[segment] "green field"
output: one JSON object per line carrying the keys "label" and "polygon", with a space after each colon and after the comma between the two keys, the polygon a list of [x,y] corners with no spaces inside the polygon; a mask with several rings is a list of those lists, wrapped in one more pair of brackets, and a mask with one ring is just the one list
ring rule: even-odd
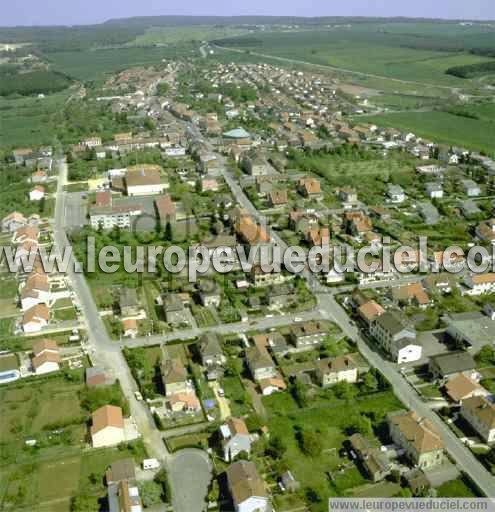
{"label": "green field", "polygon": [[200,26],[182,27],[153,27],[147,30],[144,34],[137,37],[129,46],[144,46],[166,44],[172,44],[186,42],[196,42],[235,36],[246,34],[247,30],[225,26],[221,27],[213,26]]}
{"label": "green field", "polygon": [[54,115],[62,109],[70,93],[68,90],[59,93],[50,95],[40,99],[34,97],[16,98],[0,98],[0,146],[29,146],[53,143],[56,131],[53,122]]}
{"label": "green field", "polygon": [[443,112],[418,112],[392,113],[374,116],[367,116],[360,119],[380,126],[391,127],[404,131],[411,131],[419,136],[439,142],[485,152],[492,155],[495,151],[495,122],[484,119],[472,119]]}
{"label": "green field", "polygon": [[198,55],[197,46],[182,44],[184,45],[169,47],[134,47],[94,50],[89,50],[78,52],[56,52],[50,54],[50,60],[54,68],[76,79],[84,81],[97,79],[109,74],[134,66],[159,64],[165,59],[189,55]]}

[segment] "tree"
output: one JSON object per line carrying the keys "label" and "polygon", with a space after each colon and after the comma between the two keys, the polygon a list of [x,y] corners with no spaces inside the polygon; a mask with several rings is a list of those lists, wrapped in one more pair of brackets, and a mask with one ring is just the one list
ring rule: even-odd
{"label": "tree", "polygon": [[172,225],[170,221],[167,221],[166,226],[165,224],[164,239],[167,241],[173,242],[173,232]]}
{"label": "tree", "polygon": [[145,481],[138,484],[139,488],[139,493],[144,507],[147,508],[158,504],[162,502],[162,486],[158,483],[154,481]]}
{"label": "tree", "polygon": [[270,439],[268,445],[266,449],[266,453],[273,458],[278,459],[282,458],[286,450],[286,446],[282,438],[277,435],[273,435]]}
{"label": "tree", "polygon": [[300,434],[300,445],[303,452],[307,455],[313,457],[317,457],[320,453],[322,449],[321,437],[315,432],[307,430],[303,430]]}
{"label": "tree", "polygon": [[494,348],[490,345],[484,345],[481,349],[476,356],[477,362],[482,366],[493,366],[495,363],[495,352]]}
{"label": "tree", "polygon": [[308,400],[307,391],[307,387],[300,379],[296,378],[291,388],[291,393],[296,402],[298,403],[299,407],[303,408],[307,406]]}
{"label": "tree", "polygon": [[358,392],[357,387],[345,381],[342,381],[333,386],[333,389],[336,397],[343,400],[349,401],[353,400],[356,396]]}
{"label": "tree", "polygon": [[367,372],[363,380],[363,384],[366,390],[371,392],[375,392],[378,388],[378,381],[375,376],[371,372]]}
{"label": "tree", "polygon": [[350,429],[353,433],[359,433],[363,435],[363,436],[367,436],[371,435],[372,431],[372,423],[369,417],[361,415],[359,415],[351,422]]}
{"label": "tree", "polygon": [[162,468],[156,474],[153,481],[160,485],[162,489],[162,496],[161,494],[162,501],[167,502],[171,501],[171,492],[168,480],[168,476],[166,470]]}

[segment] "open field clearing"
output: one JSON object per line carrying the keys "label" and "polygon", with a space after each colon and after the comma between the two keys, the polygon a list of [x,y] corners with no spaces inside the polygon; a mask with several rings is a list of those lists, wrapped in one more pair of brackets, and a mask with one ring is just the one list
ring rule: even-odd
{"label": "open field clearing", "polygon": [[382,126],[394,128],[405,131],[411,131],[419,136],[447,144],[459,146],[492,154],[495,150],[495,122],[482,119],[473,119],[455,115],[445,112],[438,112],[417,112],[393,113],[367,117],[366,121]]}

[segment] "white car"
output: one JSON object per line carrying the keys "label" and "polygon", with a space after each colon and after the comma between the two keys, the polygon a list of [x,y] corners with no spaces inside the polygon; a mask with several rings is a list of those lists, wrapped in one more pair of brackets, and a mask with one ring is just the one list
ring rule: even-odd
{"label": "white car", "polygon": [[135,391],[134,395],[135,395],[136,400],[141,401],[143,400],[143,396],[142,395],[139,391]]}

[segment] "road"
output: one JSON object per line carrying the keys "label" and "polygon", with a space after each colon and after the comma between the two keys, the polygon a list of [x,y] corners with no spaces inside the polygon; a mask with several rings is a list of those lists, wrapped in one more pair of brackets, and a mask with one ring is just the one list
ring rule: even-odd
{"label": "road", "polygon": [[[201,512],[204,507],[204,502],[211,476],[211,470],[206,453],[199,450],[188,451],[185,455],[180,451],[173,455],[169,453],[145,402],[136,400],[134,393],[138,389],[118,344],[112,341],[109,337],[97,309],[87,282],[82,273],[74,272],[73,269],[67,272],[73,289],[77,295],[83,314],[92,359],[109,371],[120,383],[124,394],[129,402],[132,417],[136,423],[150,457],[158,459],[168,470],[172,492],[172,502],[175,512]],[[65,199],[64,186],[67,181],[68,166],[64,161],[59,161],[59,177],[56,195],[55,220],[54,231],[56,246],[59,252],[70,245],[64,228],[65,216]],[[193,489],[195,498],[191,498],[185,490]],[[195,474],[191,475],[191,467]]]}
{"label": "road", "polygon": [[121,347],[135,348],[142,346],[148,346],[160,343],[165,343],[178,340],[189,340],[202,335],[207,332],[213,332],[222,335],[241,333],[257,330],[266,330],[291,324],[296,321],[296,318],[303,320],[315,320],[323,318],[321,313],[315,310],[304,312],[285,315],[279,315],[271,317],[264,317],[263,319],[253,322],[240,322],[228,324],[222,324],[215,326],[200,328],[193,328],[175,331],[165,334],[142,337],[121,341]]}

